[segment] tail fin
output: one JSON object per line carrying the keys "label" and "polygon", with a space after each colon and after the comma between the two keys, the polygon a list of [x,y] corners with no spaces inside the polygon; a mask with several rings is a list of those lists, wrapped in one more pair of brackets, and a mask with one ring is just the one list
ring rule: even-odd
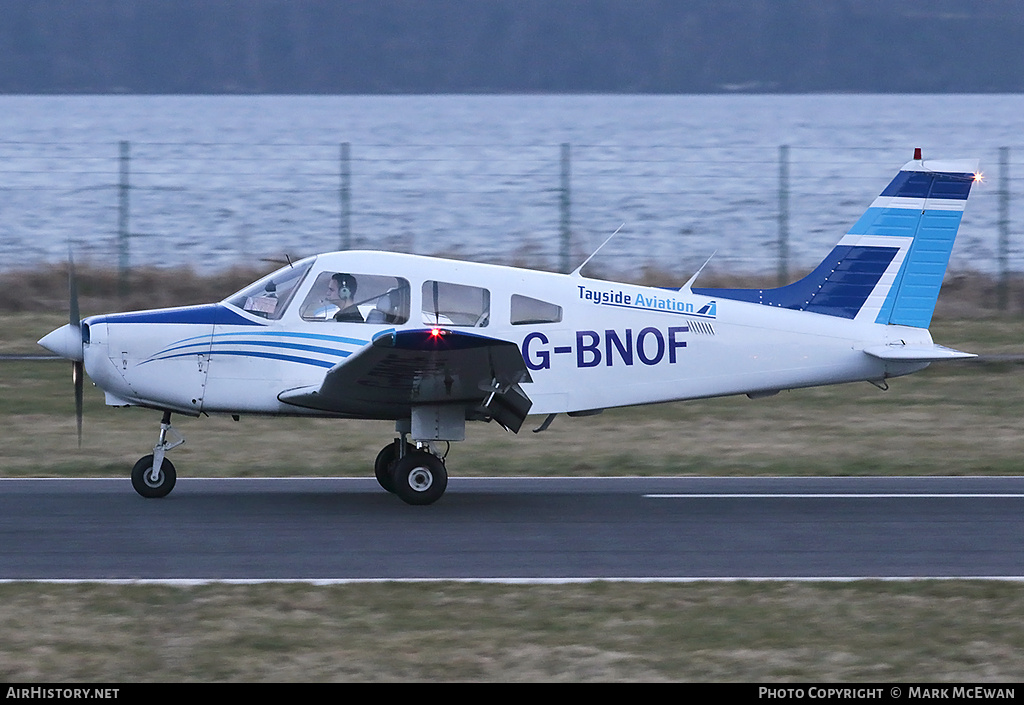
{"label": "tail fin", "polygon": [[929,326],[970,189],[977,176],[977,161],[923,161],[918,150],[913,161],[907,163],[823,262],[805,278],[784,287],[753,290],[729,289],[692,289],[695,293],[852,319],[925,328]]}

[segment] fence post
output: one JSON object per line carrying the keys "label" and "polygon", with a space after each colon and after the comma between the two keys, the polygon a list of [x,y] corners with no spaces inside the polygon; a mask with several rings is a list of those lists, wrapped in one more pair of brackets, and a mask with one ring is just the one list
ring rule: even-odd
{"label": "fence post", "polygon": [[570,184],[571,168],[569,143],[561,143],[561,182],[560,205],[560,231],[561,235],[560,244],[560,271],[567,274],[570,270],[570,252],[571,244],[570,215],[571,199]]}
{"label": "fence post", "polygon": [[1008,251],[1009,247],[1009,179],[1009,147],[1001,147],[999,151],[1000,173],[999,204],[999,216],[998,227],[999,231],[998,250],[999,276],[997,291],[997,305],[999,311],[1005,311],[1008,305],[1009,293]]}
{"label": "fence post", "polygon": [[780,287],[789,283],[788,266],[789,196],[789,145],[782,145],[779,150],[778,241],[778,259],[777,282]]}
{"label": "fence post", "polygon": [[129,165],[130,142],[126,141],[120,141],[119,148],[119,171],[120,175],[119,186],[118,233],[118,288],[120,297],[125,299],[129,290],[128,275],[129,267]]}
{"label": "fence post", "polygon": [[341,144],[340,157],[340,250],[348,250],[352,248],[350,218],[350,184],[351,180],[350,161],[350,143],[346,142]]}

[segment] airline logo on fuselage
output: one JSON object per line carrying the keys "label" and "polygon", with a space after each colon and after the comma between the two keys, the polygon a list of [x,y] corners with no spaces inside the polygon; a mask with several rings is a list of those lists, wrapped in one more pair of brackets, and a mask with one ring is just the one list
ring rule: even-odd
{"label": "airline logo on fuselage", "polygon": [[709,318],[716,318],[717,303],[713,300],[700,304],[671,296],[667,290],[663,296],[656,292],[647,293],[643,291],[630,293],[621,289],[598,289],[583,285],[577,285],[580,300],[591,302],[596,305],[600,305],[639,310],[672,313]]}

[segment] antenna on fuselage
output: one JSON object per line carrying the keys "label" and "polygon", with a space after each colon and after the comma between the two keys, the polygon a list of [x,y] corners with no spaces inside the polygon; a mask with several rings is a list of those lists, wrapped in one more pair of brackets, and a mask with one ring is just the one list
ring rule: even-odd
{"label": "antenna on fuselage", "polygon": [[275,264],[286,264],[290,266],[288,267],[293,267],[293,263],[291,257],[286,253],[283,254],[284,259],[272,258],[260,258],[259,261],[264,262]]}
{"label": "antenna on fuselage", "polygon": [[679,291],[689,290],[695,282],[701,272],[705,267],[717,253],[716,249],[690,278],[683,287],[681,287]]}
{"label": "antenna on fuselage", "polygon": [[626,223],[622,223],[592,254],[584,260],[584,262],[571,272],[570,276],[576,277],[580,276],[581,271],[586,264],[613,238],[620,232]]}

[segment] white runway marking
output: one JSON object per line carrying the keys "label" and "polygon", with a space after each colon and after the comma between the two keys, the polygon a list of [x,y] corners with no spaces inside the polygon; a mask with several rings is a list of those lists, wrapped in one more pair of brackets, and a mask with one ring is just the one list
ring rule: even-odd
{"label": "white runway marking", "polygon": [[834,578],[810,576],[729,578],[708,576],[702,577],[628,578],[597,577],[579,578],[142,578],[132,579],[118,578],[110,579],[96,578],[2,579],[0,585],[10,585],[20,583],[59,585],[163,585],[171,587],[199,587],[205,585],[308,585],[318,587],[327,587],[333,585],[355,585],[367,583],[473,583],[488,585],[570,585],[592,583],[736,583],[740,582],[763,583],[839,583],[878,582],[891,583],[937,581],[951,582],[956,581],[973,582],[978,581],[1024,583],[1024,575],[994,575],[989,576],[839,576]]}
{"label": "white runway marking", "polygon": [[394,583],[448,583],[526,585],[556,585],[607,582],[640,583],[715,583],[748,582],[780,583],[789,582],[820,583],[954,581],[1024,582],[1024,576],[848,576],[828,577],[806,576],[776,577],[697,577],[573,577],[551,578],[526,577],[492,578],[274,578],[249,578],[241,579],[219,578],[133,579],[0,579],[0,584],[60,584],[155,585],[178,587],[193,587],[209,585],[305,584],[313,586]]}
{"label": "white runway marking", "polygon": [[996,493],[658,493],[656,494],[643,494],[643,498],[677,498],[710,499],[735,498],[756,499],[779,498],[801,498],[819,499],[852,498],[872,499],[879,498],[926,498],[930,499],[943,498],[963,499],[986,498],[1006,498],[1019,499],[1024,498],[1024,494]]}

